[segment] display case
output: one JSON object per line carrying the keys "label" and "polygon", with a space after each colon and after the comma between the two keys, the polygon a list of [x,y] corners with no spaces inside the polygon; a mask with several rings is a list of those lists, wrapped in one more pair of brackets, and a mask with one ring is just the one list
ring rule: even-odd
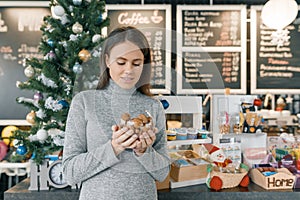
{"label": "display case", "polygon": [[[158,97],[161,101],[163,100],[167,102],[169,108],[166,108],[166,114],[192,114],[193,123],[193,128],[198,129],[198,130],[202,128],[202,97],[198,96],[160,96]],[[209,143],[213,142],[211,138],[208,137],[204,139],[196,139],[178,140],[168,141],[168,147],[174,147],[175,145],[175,150],[178,150],[180,146],[198,144]],[[173,188],[183,187],[193,185],[205,183],[206,177],[205,178],[201,178],[190,180],[176,181],[170,178],[170,187]],[[186,171],[185,174],[196,172],[192,170]],[[194,166],[196,170],[200,169],[203,170],[200,166]],[[180,169],[179,167],[176,172],[179,173]]]}

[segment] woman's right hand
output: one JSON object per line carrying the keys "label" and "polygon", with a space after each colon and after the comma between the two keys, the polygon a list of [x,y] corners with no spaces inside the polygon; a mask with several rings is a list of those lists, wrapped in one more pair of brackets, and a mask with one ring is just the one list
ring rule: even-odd
{"label": "woman's right hand", "polygon": [[115,126],[112,126],[112,131],[113,131],[111,144],[116,155],[117,156],[127,148],[135,148],[136,146],[136,141],[138,138],[139,137],[135,134],[134,134],[133,130],[129,129],[126,127],[124,127],[120,129],[119,128],[117,125],[113,125]]}

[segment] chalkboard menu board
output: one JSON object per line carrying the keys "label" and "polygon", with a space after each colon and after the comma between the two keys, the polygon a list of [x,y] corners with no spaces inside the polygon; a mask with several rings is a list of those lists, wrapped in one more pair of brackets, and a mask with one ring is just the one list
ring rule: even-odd
{"label": "chalkboard menu board", "polygon": [[[262,6],[252,6],[251,9],[251,93],[256,94],[263,94],[267,93],[280,94],[290,94],[288,93],[296,94],[300,94],[300,82],[299,84],[300,76],[300,23],[293,23],[287,26],[285,29],[289,38],[283,45],[278,45],[272,42],[272,35],[276,30],[268,28],[262,23],[261,14]],[[297,21],[300,21],[300,12],[298,12]]]}
{"label": "chalkboard menu board", "polygon": [[110,24],[107,31],[108,33],[114,29],[121,26],[133,26],[140,29],[144,33],[147,38],[149,43],[152,50],[153,59],[152,76],[151,84],[153,89],[152,88],[152,93],[169,94],[171,90],[171,5],[127,5],[106,5],[107,15],[110,20]]}
{"label": "chalkboard menu board", "polygon": [[1,94],[0,103],[0,119],[20,119],[24,120],[29,111],[24,105],[21,105],[16,102],[16,98],[22,96],[30,98],[33,98],[33,92],[23,91],[16,87],[16,81],[25,81],[28,79],[24,74],[24,58],[34,57],[43,58],[38,51],[38,46],[40,42],[42,33],[39,28],[43,22],[43,17],[50,14],[49,2],[18,2],[16,5],[16,2],[11,1],[9,2],[0,2],[0,96]]}
{"label": "chalkboard menu board", "polygon": [[231,93],[235,93],[246,94],[246,33],[247,29],[246,24],[246,6],[225,5],[219,6],[208,6],[196,5],[198,6],[177,5],[177,30],[179,33],[177,36],[177,93],[181,94],[196,93],[202,94],[207,93],[224,93],[224,88],[230,88]]}

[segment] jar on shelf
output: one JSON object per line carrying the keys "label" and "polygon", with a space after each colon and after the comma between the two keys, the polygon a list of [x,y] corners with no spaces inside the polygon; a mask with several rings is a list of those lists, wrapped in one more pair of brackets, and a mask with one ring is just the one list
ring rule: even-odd
{"label": "jar on shelf", "polygon": [[236,114],[231,115],[230,122],[232,128],[232,132],[238,134],[242,133],[242,131],[240,127],[240,118],[238,113],[234,113]]}
{"label": "jar on shelf", "polygon": [[207,139],[208,135],[208,131],[204,128],[206,127],[202,127],[202,129],[198,129],[197,133],[198,132],[197,138],[200,139]]}
{"label": "jar on shelf", "polygon": [[188,128],[187,131],[187,139],[197,139],[197,135],[198,133],[196,129],[194,128]]}
{"label": "jar on shelf", "polygon": [[176,131],[172,129],[168,129],[167,131],[166,129],[167,139],[169,141],[177,140],[176,139]]}
{"label": "jar on shelf", "polygon": [[187,138],[187,128],[180,128],[176,129],[176,140],[186,140]]}
{"label": "jar on shelf", "polygon": [[230,132],[229,116],[230,115],[226,112],[221,112],[218,117],[219,131],[222,134],[229,134]]}

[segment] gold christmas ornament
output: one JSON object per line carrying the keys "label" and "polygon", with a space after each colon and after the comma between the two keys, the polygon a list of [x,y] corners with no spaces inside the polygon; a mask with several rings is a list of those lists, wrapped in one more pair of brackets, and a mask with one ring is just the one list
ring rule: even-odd
{"label": "gold christmas ornament", "polygon": [[91,55],[89,51],[85,49],[82,49],[79,53],[78,55],[81,61],[82,60],[84,62],[88,61],[90,59]]}
{"label": "gold christmas ornament", "polygon": [[30,124],[34,124],[35,122],[36,113],[33,111],[31,111],[31,112],[27,114],[26,119]]}
{"label": "gold christmas ornament", "polygon": [[82,32],[83,30],[83,26],[77,22],[72,26],[72,31],[76,34],[78,34]]}

